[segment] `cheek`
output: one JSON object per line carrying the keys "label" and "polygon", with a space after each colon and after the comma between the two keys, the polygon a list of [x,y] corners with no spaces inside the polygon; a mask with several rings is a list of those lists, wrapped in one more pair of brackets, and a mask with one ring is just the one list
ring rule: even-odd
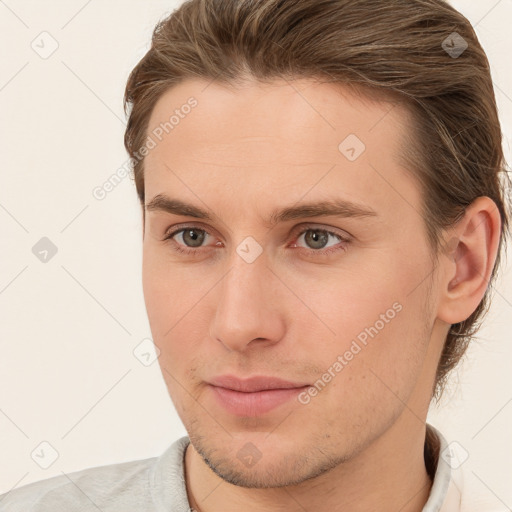
{"label": "cheek", "polygon": [[306,297],[305,301],[313,313],[296,310],[295,317],[302,319],[296,329],[301,331],[305,345],[300,356],[304,360],[311,359],[326,372],[325,380],[332,379],[332,390],[352,389],[356,386],[374,386],[388,392],[383,384],[378,382],[378,376],[392,389],[401,390],[410,387],[418,376],[429,342],[427,313],[425,306],[427,281],[421,282],[428,265],[418,260],[413,264],[396,257],[397,252],[393,251],[393,257],[385,258],[370,265],[364,264],[367,269],[331,275],[330,279],[308,279],[306,289],[297,279],[291,286],[296,290],[304,290],[297,295]]}
{"label": "cheek", "polygon": [[143,293],[148,317],[154,337],[158,338],[164,326],[162,324],[167,317],[167,322],[174,317],[168,314],[170,306],[172,309],[172,302],[170,294],[170,287],[167,279],[163,279],[159,267],[154,261],[154,259],[148,251],[144,250],[142,274]]}
{"label": "cheek", "polygon": [[[324,372],[315,381],[316,397],[311,398],[311,410],[318,410],[318,419],[325,413],[333,424],[338,424],[348,432],[356,425],[363,427],[373,417],[377,425],[391,422],[400,412],[408,401],[422,372],[428,340],[424,319],[420,318],[423,310],[419,302],[408,296],[398,288],[391,289],[384,285],[378,288],[374,286],[371,293],[364,293],[358,288],[351,294],[339,291],[331,293],[329,300],[325,300],[322,311],[330,311],[330,316],[321,318],[337,332],[322,339],[320,351],[318,334],[316,340],[316,347],[308,341],[300,356],[303,361],[310,360]],[[306,335],[302,339],[313,340],[313,328],[310,336]],[[314,305],[321,305],[316,296],[312,298]]]}
{"label": "cheek", "polygon": [[[171,375],[181,382],[189,380],[188,374],[194,366],[193,359],[198,353],[200,349],[200,343],[208,331],[208,327],[205,323],[208,315],[204,308],[207,302],[199,300],[205,293],[201,286],[197,286],[198,280],[192,273],[181,271],[179,266],[169,264],[162,255],[155,251],[144,249],[142,274],[144,298],[149,322],[154,343],[160,352],[158,359],[165,379],[169,387],[174,389],[177,384]],[[179,384],[175,391],[179,392]]]}
{"label": "cheek", "polygon": [[162,336],[162,329],[165,334],[180,317],[180,312],[187,300],[187,292],[190,288],[190,282],[183,273],[178,265],[173,264],[169,260],[168,254],[152,240],[145,240],[143,250],[142,280],[144,297],[149,320],[152,328],[156,330],[155,335]]}
{"label": "cheek", "polygon": [[[155,346],[160,350],[159,363],[174,375],[175,369],[172,364],[179,360],[179,348],[187,345],[173,342],[180,327],[179,319],[184,315],[183,304],[187,301],[182,292],[183,288],[179,276],[174,270],[171,274],[169,267],[165,272],[165,268],[152,251],[145,248],[143,258],[142,278],[144,299],[148,318]],[[164,379],[168,380],[169,376],[163,372]],[[177,290],[182,290],[178,294]]]}

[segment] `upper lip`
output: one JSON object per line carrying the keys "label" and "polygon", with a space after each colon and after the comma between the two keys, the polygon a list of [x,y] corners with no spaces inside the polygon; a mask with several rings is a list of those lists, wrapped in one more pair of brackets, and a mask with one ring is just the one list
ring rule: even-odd
{"label": "upper lip", "polygon": [[293,382],[270,376],[254,376],[244,379],[238,378],[232,375],[225,375],[211,378],[208,384],[237,391],[246,392],[255,392],[264,390],[279,389],[290,389],[303,387],[309,385],[309,384],[301,382]]}

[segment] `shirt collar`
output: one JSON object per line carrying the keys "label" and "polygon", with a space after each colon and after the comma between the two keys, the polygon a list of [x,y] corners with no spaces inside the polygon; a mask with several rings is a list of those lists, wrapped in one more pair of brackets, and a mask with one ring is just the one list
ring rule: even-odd
{"label": "shirt collar", "polygon": [[452,470],[452,466],[456,469],[460,465],[456,463],[457,455],[451,448],[442,434],[435,428],[427,423],[426,427],[436,436],[439,441],[438,453],[434,455],[437,460],[437,465],[429,497],[421,512],[459,512],[461,505],[461,491],[463,486],[461,469]]}

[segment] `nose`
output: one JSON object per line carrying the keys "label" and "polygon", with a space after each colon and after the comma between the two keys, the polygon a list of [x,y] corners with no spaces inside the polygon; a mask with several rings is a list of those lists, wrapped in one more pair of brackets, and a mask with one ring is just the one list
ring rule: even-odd
{"label": "nose", "polygon": [[216,295],[217,305],[210,327],[210,336],[224,345],[227,350],[245,351],[249,345],[262,344],[271,345],[276,343],[283,337],[285,326],[285,321],[282,314],[284,307],[283,286],[268,267],[266,258],[262,255],[253,262],[248,263],[234,253],[232,265],[218,286]]}

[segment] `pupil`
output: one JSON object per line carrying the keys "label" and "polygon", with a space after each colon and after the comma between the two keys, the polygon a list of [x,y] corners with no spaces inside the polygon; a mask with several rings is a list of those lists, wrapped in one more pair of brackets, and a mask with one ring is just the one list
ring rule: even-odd
{"label": "pupil", "polygon": [[[199,247],[201,244],[204,238],[204,234],[199,234],[201,230],[191,229],[184,232],[183,237],[186,244],[189,245],[188,241],[193,243],[189,244],[193,247]],[[191,240],[187,240],[187,236],[191,238]]]}
{"label": "pupil", "polygon": [[[306,240],[309,245],[312,241],[313,247],[314,248],[319,249],[317,248],[322,248],[326,244],[328,240],[327,241],[328,236],[326,232],[319,230],[310,230],[308,235],[305,236]],[[318,244],[320,241],[320,246],[316,246],[315,244]]]}

